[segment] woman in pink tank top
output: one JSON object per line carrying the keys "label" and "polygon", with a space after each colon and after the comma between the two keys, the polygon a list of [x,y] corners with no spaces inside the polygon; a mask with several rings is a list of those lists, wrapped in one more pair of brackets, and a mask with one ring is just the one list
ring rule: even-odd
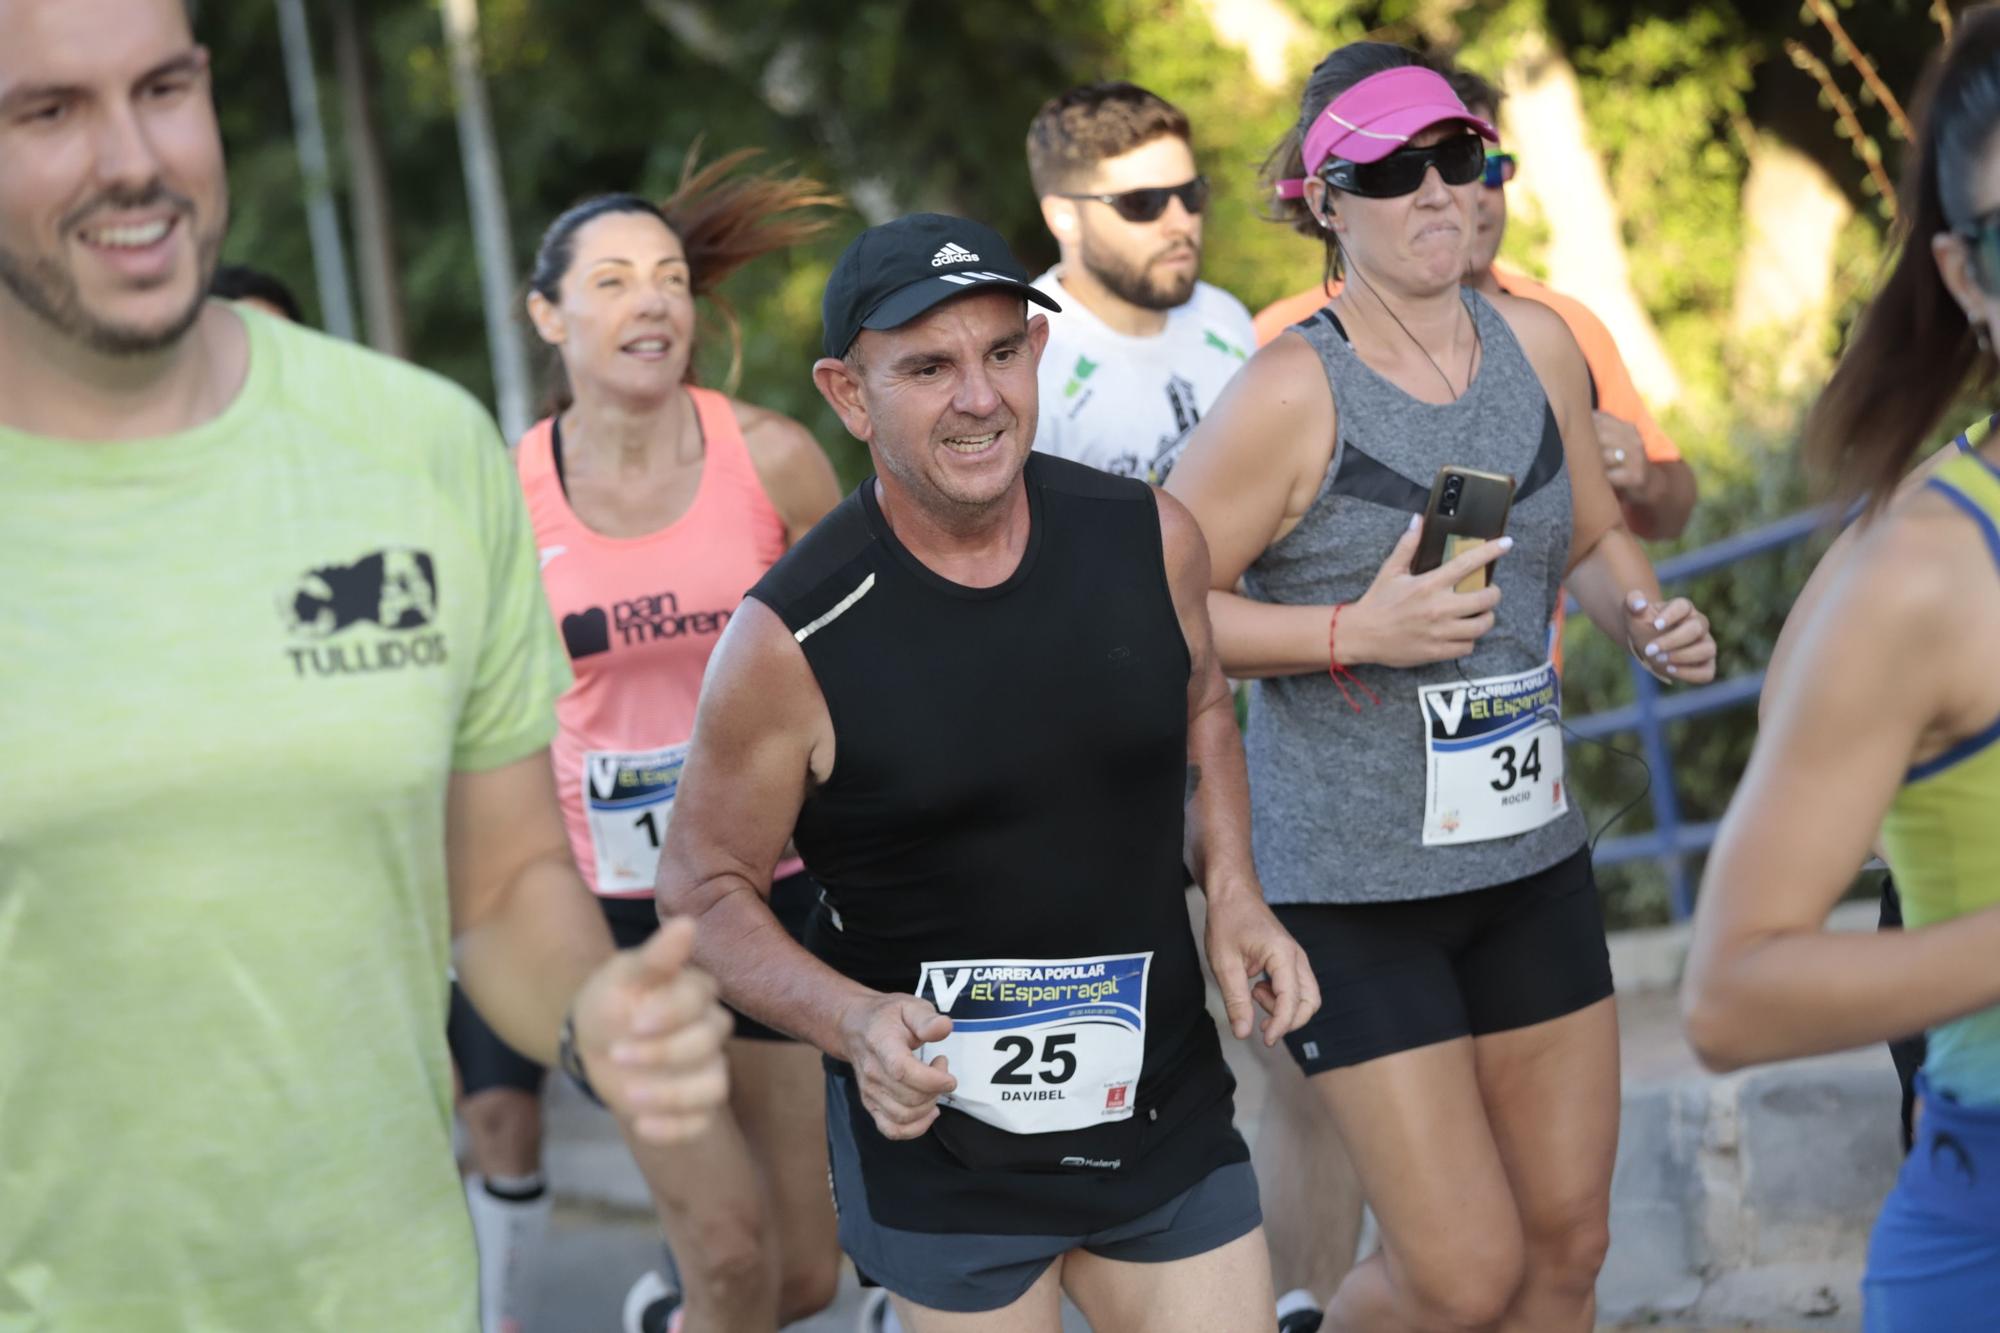
{"label": "woman in pink tank top", "polygon": [[[689,174],[663,206],[622,193],[589,199],[554,220],[538,248],[527,313],[558,361],[557,411],[527,431],[515,450],[548,596],[570,656],[575,682],[559,701],[553,765],[573,853],[622,948],[640,944],[657,926],[652,885],[708,658],[747,589],[840,499],[827,457],[798,422],[690,383],[698,298],[748,260],[806,239],[828,225],[809,211],[835,202],[812,180],[740,172],[741,153]],[[738,1015],[729,1051],[735,1117],[699,1139],[641,1162],[680,1268],[678,1284],[649,1271],[627,1295],[629,1333],[695,1328],[772,1329],[820,1310],[833,1298],[840,1258],[828,1192],[820,1065],[813,1049]],[[520,1178],[539,1185],[539,1070],[505,1049],[461,1002],[452,1024],[475,1159],[487,1178],[472,1187],[490,1331],[516,1316],[523,1294],[503,1290],[506,1273],[523,1271],[521,1244],[536,1206],[518,1204]],[[794,858],[773,868],[772,907],[801,937],[817,905],[817,891]]]}

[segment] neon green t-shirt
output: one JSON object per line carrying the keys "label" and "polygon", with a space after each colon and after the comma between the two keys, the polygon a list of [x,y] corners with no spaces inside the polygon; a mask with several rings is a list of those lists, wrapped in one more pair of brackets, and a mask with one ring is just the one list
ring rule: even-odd
{"label": "neon green t-shirt", "polygon": [[444,812],[449,774],[518,761],[547,745],[568,666],[545,603],[525,509],[497,431],[475,400],[435,376],[274,320],[247,313],[251,368],[237,400],[209,425],[136,443],[71,443],[0,431],[0,1184],[0,1330],[465,1331],[476,1328],[476,1258],[450,1149]]}

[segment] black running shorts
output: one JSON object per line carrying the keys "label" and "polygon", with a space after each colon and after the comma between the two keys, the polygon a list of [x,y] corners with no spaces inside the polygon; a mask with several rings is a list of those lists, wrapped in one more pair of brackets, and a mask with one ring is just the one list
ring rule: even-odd
{"label": "black running shorts", "polygon": [[1074,1249],[1130,1263],[1171,1263],[1213,1251],[1255,1230],[1262,1221],[1255,1173],[1247,1159],[1216,1166],[1181,1193],[1120,1223],[1097,1231],[1054,1235],[906,1230],[882,1223],[871,1208],[866,1174],[854,1140],[853,1108],[845,1076],[829,1072],[827,1093],[830,1172],[842,1246],[870,1285],[880,1285],[924,1308],[963,1313],[996,1311],[1016,1302],[1053,1263]]}
{"label": "black running shorts", "polygon": [[1586,847],[1546,871],[1506,884],[1434,898],[1382,903],[1274,906],[1274,912],[1307,953],[1323,995],[1322,1006],[1311,1021],[1285,1039],[1294,1057],[1308,1076],[1443,1041],[1528,1027],[1578,1011],[1614,993],[1604,928],[1588,851]]}

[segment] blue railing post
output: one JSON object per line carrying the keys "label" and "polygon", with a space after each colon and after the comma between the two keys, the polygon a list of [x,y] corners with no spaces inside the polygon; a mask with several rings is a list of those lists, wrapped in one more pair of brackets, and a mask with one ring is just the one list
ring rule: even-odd
{"label": "blue railing post", "polygon": [[[1762,689],[1764,673],[1757,669],[1701,686],[1665,692],[1657,680],[1634,661],[1631,666],[1635,697],[1633,703],[1573,719],[1568,728],[1579,739],[1599,742],[1619,733],[1636,732],[1641,740],[1641,755],[1651,772],[1650,797],[1656,827],[1649,833],[1606,838],[1596,846],[1595,865],[1601,869],[1638,860],[1658,860],[1666,871],[1673,920],[1685,920],[1692,914],[1694,890],[1688,871],[1687,857],[1708,850],[1718,834],[1719,821],[1685,824],[1679,808],[1676,777],[1664,730],[1668,723],[1754,705]],[[1760,528],[1663,561],[1655,569],[1662,586],[1714,572],[1748,558],[1780,550],[1823,530],[1840,515],[1828,509],[1794,514]],[[1568,605],[1573,614],[1580,609],[1572,596]]]}
{"label": "blue railing post", "polygon": [[1681,823],[1674,770],[1658,708],[1661,690],[1659,682],[1635,660],[1630,665],[1635,687],[1635,705],[1643,756],[1651,772],[1650,797],[1669,890],[1672,916],[1675,921],[1685,920],[1692,912],[1692,892],[1681,847]]}
{"label": "blue railing post", "polygon": [[[1764,683],[1763,669],[1748,671],[1701,686],[1665,692],[1658,681],[1635,662],[1631,665],[1635,702],[1573,719],[1566,728],[1580,740],[1599,741],[1628,732],[1639,733],[1642,757],[1651,771],[1650,796],[1656,827],[1649,833],[1604,838],[1596,847],[1594,862],[1599,869],[1641,860],[1659,860],[1667,873],[1672,918],[1679,922],[1691,916],[1695,887],[1688,874],[1687,857],[1708,851],[1718,837],[1720,820],[1684,824],[1679,807],[1676,778],[1664,731],[1666,724],[1756,705]],[[1809,538],[1835,524],[1842,516],[1832,508],[1793,514],[1759,528],[1662,561],[1654,570],[1662,587],[1713,572],[1749,558],[1774,552]],[[1567,604],[1573,614],[1580,609],[1573,596]]]}

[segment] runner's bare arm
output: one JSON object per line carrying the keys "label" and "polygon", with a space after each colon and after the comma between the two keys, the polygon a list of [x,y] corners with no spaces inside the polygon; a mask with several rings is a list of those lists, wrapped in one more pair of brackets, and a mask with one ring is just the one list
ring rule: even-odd
{"label": "runner's bare arm", "polygon": [[1261,895],[1251,858],[1247,768],[1230,687],[1216,655],[1209,619],[1209,576],[1207,547],[1203,535],[1187,508],[1168,493],[1156,491],[1170,592],[1191,657],[1188,702],[1187,862],[1196,882],[1212,897],[1237,892]]}
{"label": "runner's bare arm", "polygon": [[920,1135],[936,1117],[936,1098],[956,1085],[948,1072],[915,1059],[917,1047],[948,1035],[950,1026],[926,1000],[877,992],[841,976],[792,939],[767,905],[772,875],[812,784],[828,778],[836,759],[831,717],[801,647],[776,613],[756,599],[745,599],[718,642],[704,679],[693,735],[662,851],[656,889],[662,913],[683,912],[697,921],[695,958],[714,970],[726,999],[744,1012],[854,1066],[864,1101],[883,1133],[893,1138]]}
{"label": "runner's bare arm", "polygon": [[826,706],[802,650],[776,613],[756,599],[746,599],[732,617],[711,658],[659,865],[655,890],[662,915],[686,914],[698,922],[696,959],[712,969],[728,1002],[757,1018],[838,1055],[836,1013],[851,999],[873,994],[821,964],[788,935],[768,906],[772,871],[780,859],[810,787],[832,771],[833,733]]}
{"label": "runner's bare arm", "polygon": [[1705,617],[1685,597],[1665,601],[1648,557],[1628,528],[1604,470],[1590,398],[1589,373],[1580,348],[1559,315],[1537,302],[1505,297],[1494,302],[1516,334],[1542,382],[1562,436],[1573,497],[1573,534],[1567,588],[1602,632],[1642,656],[1656,672],[1690,684],[1714,679],[1716,648]]}
{"label": "runner's bare arm", "polygon": [[743,429],[746,446],[763,489],[786,526],[786,546],[794,545],[838,503],[841,497],[838,480],[829,458],[809,430],[797,421],[775,412],[732,400]]}
{"label": "runner's bare arm", "polygon": [[1683,458],[1655,460],[1647,456],[1645,436],[1636,424],[1601,410],[1593,413],[1600,439],[1607,477],[1616,494],[1625,523],[1635,536],[1651,541],[1672,540],[1684,531],[1699,496],[1694,471]]}
{"label": "runner's bare arm", "polygon": [[1868,1045],[1908,1035],[2000,1002],[2000,907],[1912,931],[1828,932],[1825,917],[1848,887],[1909,767],[1986,724],[1992,706],[1983,666],[1992,653],[1967,627],[1994,623],[1992,607],[1968,607],[1961,572],[1986,559],[1978,533],[1939,502],[1935,514],[1866,533],[1800,634],[1705,872],[1681,1002],[1690,1042],[1706,1064],[1719,1069]]}
{"label": "runner's bare arm", "polygon": [[554,1063],[558,1033],[570,999],[588,976],[615,952],[604,921],[581,882],[560,816],[549,753],[544,750],[494,770],[453,774],[448,791],[447,848],[456,973],[484,1019],[515,1049],[546,1066]]}
{"label": "runner's bare arm", "polygon": [[1286,334],[1256,353],[1235,375],[1212,408],[1195,427],[1165,486],[1194,516],[1207,542],[1211,564],[1209,610],[1222,669],[1233,679],[1298,674],[1326,669],[1328,607],[1282,606],[1254,601],[1236,591],[1239,578],[1264,550],[1288,533],[1310,509],[1331,458],[1336,423],[1334,403],[1316,352],[1302,337]]}
{"label": "runner's bare arm", "polygon": [[[1783,670],[1807,624],[1856,545],[1871,528],[1865,519],[1848,527],[1829,546],[1799,592],[1773,646],[1759,703],[1759,719],[1768,715],[1773,706],[1773,689],[1783,675]],[[1892,504],[1920,489],[1942,466],[1960,456],[1960,450],[1951,444],[1937,450],[1900,482]]]}
{"label": "runner's bare arm", "polygon": [[1235,1036],[1248,1039],[1254,1026],[1253,999],[1270,1015],[1263,1028],[1267,1045],[1304,1024],[1319,1007],[1320,994],[1305,955],[1267,908],[1252,860],[1247,769],[1232,693],[1216,656],[1208,618],[1210,580],[1206,542],[1191,513],[1170,495],[1157,490],[1164,555],[1172,598],[1191,658],[1188,702],[1186,843],[1189,869],[1208,900],[1208,952]]}
{"label": "runner's bare arm", "polygon": [[[592,1085],[641,1140],[674,1141],[701,1132],[727,1094],[720,1047],[728,1016],[716,1005],[713,981],[687,964],[691,931],[664,932],[643,949],[615,955],[604,921],[576,870],[559,812],[549,756],[545,750],[490,771],[454,773],[448,786],[446,842],[456,976],[482,1016],[511,1045],[542,1064],[556,1064],[558,1035],[569,1014]],[[646,1044],[638,1059],[616,1060],[613,1053],[635,1039]]]}
{"label": "runner's bare arm", "polygon": [[1593,326],[1592,351],[1585,354],[1597,388],[1598,411],[1594,414],[1606,460],[1607,477],[1616,493],[1626,524],[1636,536],[1651,541],[1675,539],[1683,532],[1699,496],[1695,474],[1647,408],[1610,333],[1597,316],[1580,302],[1571,302],[1566,320]]}
{"label": "runner's bare arm", "polygon": [[1648,481],[1653,493],[1643,498],[1625,497],[1621,501],[1629,525],[1637,535],[1648,540],[1665,541],[1677,538],[1684,532],[1699,498],[1698,480],[1690,464],[1683,458],[1648,463],[1651,476],[1658,480]]}

